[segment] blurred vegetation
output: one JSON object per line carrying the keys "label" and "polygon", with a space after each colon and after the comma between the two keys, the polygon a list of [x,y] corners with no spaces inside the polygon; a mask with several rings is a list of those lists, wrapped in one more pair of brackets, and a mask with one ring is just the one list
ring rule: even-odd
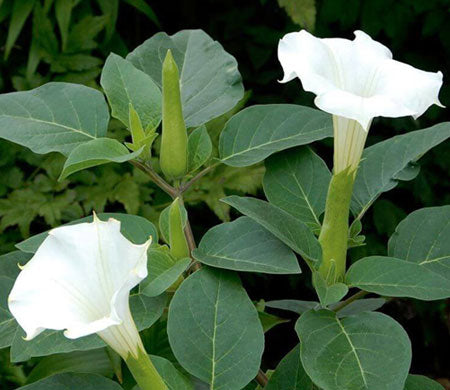
{"label": "blurred vegetation", "polygon": [[[275,103],[293,103],[313,106],[313,95],[302,90],[299,82],[279,84],[282,74],[276,55],[278,41],[285,33],[305,28],[319,36],[337,36],[352,38],[354,30],[361,29],[391,48],[396,59],[428,71],[444,71],[444,85],[440,95],[443,105],[450,106],[450,86],[448,82],[450,63],[450,0],[246,0],[173,0],[167,1],[117,0],[0,0],[0,89],[1,93],[31,89],[50,81],[82,83],[96,88],[104,60],[111,51],[123,56],[155,33],[162,30],[172,34],[182,29],[202,28],[237,58],[248,95],[246,104]],[[61,182],[57,181],[64,159],[58,154],[38,156],[21,147],[0,139],[0,254],[12,250],[15,244],[28,236],[96,211],[123,211],[144,216],[155,221],[159,213],[168,203],[168,198],[131,166],[112,164],[80,172]],[[421,160],[421,173],[413,182],[402,182],[395,190],[383,195],[362,221],[368,245],[350,250],[352,259],[374,253],[385,254],[388,239],[401,219],[417,208],[450,203],[450,149],[448,142],[434,149]],[[448,354],[450,323],[450,302],[440,301],[431,303],[397,299],[386,305],[385,310],[404,325],[413,340],[414,350],[413,372],[437,378],[450,375],[450,361]],[[258,165],[246,169],[218,168],[188,194],[187,200],[195,234],[198,238],[211,226],[229,218],[229,210],[217,201],[227,194],[238,192],[257,194],[265,167]],[[315,299],[309,285],[309,275],[305,272],[305,277],[241,275],[253,299]],[[376,119],[370,131],[369,145],[388,137],[448,120],[447,111],[433,106],[422,118]],[[265,361],[270,369],[297,341],[291,322],[275,328],[269,332]],[[3,350],[0,356],[0,388],[4,386],[9,377],[20,378],[20,368],[9,367]],[[209,133],[217,136],[227,119],[227,115],[208,124]],[[314,146],[331,163],[331,139]],[[110,135],[121,140],[127,135],[116,121],[111,121]]]}

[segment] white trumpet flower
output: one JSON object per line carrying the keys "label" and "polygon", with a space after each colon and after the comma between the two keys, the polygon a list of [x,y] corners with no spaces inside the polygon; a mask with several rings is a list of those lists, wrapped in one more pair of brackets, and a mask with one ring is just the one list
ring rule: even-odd
{"label": "white trumpet flower", "polygon": [[441,106],[438,96],[442,83],[442,72],[435,73],[419,70],[409,65],[393,60],[391,50],[361,31],[355,31],[354,41],[338,38],[320,39],[303,30],[285,35],[278,45],[278,57],[284,71],[284,79],[280,82],[287,82],[297,77],[301,80],[304,89],[316,94],[315,103],[318,108],[333,115],[335,145],[334,170],[336,174],[350,167],[350,171],[356,171],[358,166],[372,119],[379,116],[388,117],[412,116],[416,118],[424,113],[433,104]]}
{"label": "white trumpet flower", "polygon": [[52,230],[32,258],[22,269],[15,283],[8,299],[10,311],[25,331],[27,340],[31,340],[46,329],[63,330],[66,337],[73,339],[96,333],[108,344],[125,359],[130,358],[137,359],[140,352],[144,349],[129,308],[129,294],[131,289],[147,276],[147,251],[152,239],[141,245],[136,245],[127,240],[120,232],[120,222],[113,219],[103,222],[94,215],[94,222],[60,227]]}

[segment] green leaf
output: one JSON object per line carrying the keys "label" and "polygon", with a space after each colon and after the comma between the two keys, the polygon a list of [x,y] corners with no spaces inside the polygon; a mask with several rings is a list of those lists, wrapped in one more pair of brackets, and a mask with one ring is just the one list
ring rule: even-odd
{"label": "green leaf", "polygon": [[300,345],[298,345],[286,355],[279,364],[264,389],[267,390],[313,390],[317,389],[304,370],[300,357]]}
{"label": "green leaf", "polygon": [[[26,335],[21,328],[17,327],[14,339],[11,346],[11,362],[17,362],[26,361],[33,357],[52,355],[56,353],[66,353],[76,351],[83,351],[95,349],[105,346],[105,343],[96,335],[92,335],[76,339],[69,339],[64,336],[62,331],[47,330],[31,341],[26,341],[22,338]],[[130,295],[130,308],[138,330],[141,331],[150,327],[160,318],[166,305],[166,296],[162,295],[153,298],[145,296],[141,294]]]}
{"label": "green leaf", "polygon": [[158,372],[160,374],[168,388],[168,390],[194,390],[193,386],[191,382],[187,377],[180,373],[170,361],[166,359],[159,356],[150,355],[151,360]]}
{"label": "green leaf", "polygon": [[99,45],[95,40],[95,38],[104,28],[108,19],[106,16],[99,16],[87,15],[72,27],[69,34],[67,45],[67,52],[74,53],[96,49]]}
{"label": "green leaf", "polygon": [[[159,230],[161,234],[162,239],[167,243],[169,243],[169,216],[170,206],[169,204],[161,213],[159,219]],[[187,212],[184,206],[180,207],[181,212],[181,216],[183,224],[184,227],[185,225],[188,217]]]}
{"label": "green leaf", "polygon": [[428,301],[446,298],[450,297],[450,280],[431,270],[422,264],[391,257],[371,256],[359,260],[351,266],[346,275],[346,283],[353,287],[357,287],[363,290],[386,296],[403,297],[409,297]]}
{"label": "green leaf", "polygon": [[170,49],[180,72],[180,83],[183,114],[187,127],[197,127],[226,112],[235,106],[243,96],[244,91],[236,60],[224,50],[222,46],[201,30],[183,30],[171,36],[161,32],[146,41],[127,56],[127,60],[133,63],[136,67],[149,75],[161,87],[162,64],[168,49]]}
{"label": "green leaf", "polygon": [[264,346],[264,333],[255,308],[242,287],[238,277],[230,272],[204,267],[186,279],[178,289],[173,298],[169,309],[168,324],[168,330],[169,340],[173,351],[178,361],[189,373],[210,384],[210,390],[225,389],[241,389],[255,377],[258,371]]}
{"label": "green leaf", "polygon": [[218,225],[209,230],[203,237],[198,247],[192,253],[195,259],[210,266],[238,271],[257,272],[279,274],[296,274],[301,272],[296,256],[291,250],[271,233],[249,217],[241,217],[236,220]]}
{"label": "green leaf", "polygon": [[121,163],[137,158],[141,153],[143,149],[142,148],[135,152],[130,153],[126,147],[117,140],[109,138],[97,138],[79,145],[70,153],[65,163],[59,179],[60,181],[66,178],[70,175],[76,172],[92,167],[108,163],[110,162]]}
{"label": "green leaf", "polygon": [[4,59],[7,59],[21,31],[35,4],[35,0],[22,0],[18,1],[14,1],[11,14],[11,19],[9,23],[8,34],[6,40]]}
{"label": "green leaf", "polygon": [[348,286],[342,283],[336,283],[332,285],[328,285],[326,281],[323,277],[319,272],[313,272],[313,283],[321,304],[325,307],[332,304],[340,301],[348,292]]}
{"label": "green leaf", "polygon": [[[337,314],[338,318],[342,318],[347,316],[356,315],[365,312],[369,312],[377,310],[381,307],[386,303],[386,299],[382,298],[368,298],[366,299],[359,299],[352,302],[340,310],[339,310]],[[334,309],[338,304],[330,305],[330,309]]]}
{"label": "green leaf", "polygon": [[97,0],[97,4],[98,3],[103,13],[107,20],[106,27],[106,31],[105,42],[109,42],[114,34],[116,28],[116,24],[118,15],[119,5],[119,0]]}
{"label": "green leaf", "polygon": [[402,390],[407,376],[411,361],[411,346],[408,336],[402,327],[391,318],[381,313],[371,312],[339,319],[334,312],[326,310],[305,312],[297,321],[296,330],[301,341],[301,359],[305,370],[314,383],[324,390]]}
{"label": "green leaf", "polygon": [[266,169],[263,183],[264,191],[268,200],[275,205],[279,207],[313,228],[320,228],[320,222],[319,217],[324,212],[327,193],[331,175],[324,161],[308,147],[302,147],[284,151],[270,157],[265,161]]}
{"label": "green leaf", "polygon": [[254,105],[241,111],[229,120],[220,136],[219,151],[222,162],[228,165],[239,167],[251,165],[261,161],[272,154],[282,150],[301,145],[308,144],[321,139],[332,136],[332,123],[330,115],[318,110],[297,105],[281,104]]}
{"label": "green leaf", "polygon": [[80,389],[87,390],[122,390],[122,386],[111,380],[98,375],[78,373],[64,373],[52,376],[29,385],[18,388],[17,390],[48,390],[52,389],[63,390],[76,390]]}
{"label": "green leaf", "polygon": [[72,0],[56,0],[55,5],[55,12],[56,18],[60,32],[61,36],[62,46],[62,51],[65,51],[67,44],[71,15],[73,6],[75,5]]}
{"label": "green leaf", "polygon": [[132,6],[137,9],[144,14],[159,27],[160,23],[156,15],[153,10],[147,3],[145,0],[124,0],[124,1]]}
{"label": "green leaf", "polygon": [[161,112],[162,96],[159,88],[149,75],[138,69],[130,62],[115,54],[111,53],[108,57],[103,68],[100,83],[104,90],[112,109],[112,116],[120,120],[125,126],[130,127],[129,120],[129,105],[131,104],[138,114],[144,129],[148,128],[152,129],[157,127],[161,120]]}
{"label": "green leaf", "polygon": [[[144,218],[139,216],[119,213],[102,213],[97,215],[101,221],[105,221],[111,218],[118,219],[121,223],[121,231],[124,236],[135,244],[142,244],[148,240],[149,236],[152,236],[154,244],[158,242],[158,236],[156,228],[151,222]],[[24,252],[31,253],[35,253],[47,236],[49,232],[43,232],[28,239],[16,244],[17,248]],[[63,225],[62,226],[70,225],[87,222],[92,222],[92,216],[79,219]]]}
{"label": "green leaf", "polygon": [[[360,299],[353,302],[346,306],[337,313],[339,318],[358,314],[364,312],[377,310],[385,304],[386,300],[382,298],[369,298],[365,299]],[[275,300],[266,302],[265,306],[270,308],[290,311],[301,315],[305,312],[312,309],[318,309],[320,306],[319,302],[313,301],[289,300]],[[337,304],[330,305],[330,309],[334,309]]]}
{"label": "green leaf", "polygon": [[212,143],[209,135],[206,129],[206,126],[202,126],[197,128],[189,135],[188,142],[188,172],[192,172],[200,168],[203,164],[207,162],[211,155],[212,151]]}
{"label": "green leaf", "polygon": [[98,374],[103,376],[112,377],[113,373],[111,362],[105,349],[101,348],[96,350],[75,352],[64,354],[57,354],[43,358],[39,362],[30,373],[27,378],[27,383],[32,383],[52,375],[68,372]]}
{"label": "green leaf", "polygon": [[293,21],[297,24],[309,31],[313,31],[315,26],[316,18],[316,0],[278,0],[279,6],[285,8],[286,12]]}
{"label": "green leaf", "polygon": [[266,301],[265,306],[270,308],[289,311],[299,314],[302,314],[307,311],[313,309],[319,308],[320,305],[319,302],[313,301],[308,301],[296,300],[287,299],[283,300]]}
{"label": "green leaf", "polygon": [[159,248],[157,249],[151,248],[148,252],[148,276],[140,283],[140,292],[145,295],[151,297],[157,296],[166,291],[169,287],[173,285],[188,267],[192,260],[188,258],[176,261],[171,257],[168,250],[166,251]]}
{"label": "green leaf", "polygon": [[444,390],[444,387],[439,384],[439,383],[432,380],[424,376],[416,375],[408,375],[405,386],[404,390]]}
{"label": "green leaf", "polygon": [[109,120],[109,114],[105,99],[100,92],[82,85],[52,82],[30,91],[22,92],[16,92],[0,95],[0,137],[27,147],[36,153],[42,154],[54,151],[67,155],[78,145],[96,138],[105,136]]}
{"label": "green leaf", "polygon": [[267,202],[254,198],[249,198],[234,196],[230,196],[221,200],[230,205],[249,217],[261,225],[296,252],[303,256],[306,260],[318,261],[321,257],[321,248],[319,243],[314,235],[305,224],[283,210]]}
{"label": "green leaf", "polygon": [[400,180],[412,180],[418,173],[418,169],[411,169],[411,164],[413,164],[424,154],[432,148],[450,137],[450,122],[446,122],[435,125],[429,128],[412,132],[402,135],[396,136],[367,148],[363,153],[359,169],[355,181],[351,208],[354,214],[361,218],[367,210],[380,194],[395,188]]}
{"label": "green leaf", "polygon": [[450,205],[445,206],[425,208],[415,211],[406,217],[397,227],[395,232],[389,240],[388,249],[388,255],[414,263],[450,281],[450,214]]}
{"label": "green leaf", "polygon": [[264,333],[268,332],[271,329],[276,326],[280,324],[289,322],[291,320],[281,318],[277,316],[267,313],[263,311],[258,311],[258,313],[259,319],[263,328]]}

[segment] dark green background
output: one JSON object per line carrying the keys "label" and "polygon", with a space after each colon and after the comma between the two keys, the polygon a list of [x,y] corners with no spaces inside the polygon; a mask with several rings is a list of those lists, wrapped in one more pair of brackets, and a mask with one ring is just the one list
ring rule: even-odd
{"label": "dark green background", "polygon": [[[95,38],[99,44],[89,52],[103,61],[110,50],[123,55],[160,30],[172,34],[182,29],[202,28],[237,58],[246,90],[253,91],[247,105],[261,103],[295,103],[313,106],[313,95],[302,90],[298,80],[283,85],[277,82],[283,75],[276,56],[278,40],[286,33],[300,29],[278,5],[277,0],[159,0],[149,2],[159,21],[160,27],[128,4],[121,2],[115,36],[111,42],[102,45],[104,31]],[[314,33],[321,37],[339,36],[352,39],[354,30],[361,29],[390,48],[396,59],[428,71],[441,70],[444,74],[444,86],[439,97],[444,105],[450,105],[450,88],[448,83],[450,56],[450,0],[324,0],[316,2],[317,15]],[[414,181],[401,183],[396,189],[382,196],[363,220],[363,232],[367,237],[367,246],[351,250],[351,258],[355,259],[370,253],[385,254],[387,240],[400,220],[417,208],[448,204],[450,199],[449,167],[450,163],[449,142],[436,148],[421,159],[421,172]],[[450,343],[450,300],[433,302],[421,302],[408,299],[394,299],[382,309],[402,323],[413,341],[413,373],[427,375],[435,378],[450,377],[449,347]],[[40,65],[32,81],[25,82],[17,76],[23,75],[32,33],[32,23],[28,20],[9,58],[1,64],[2,92],[12,91],[16,88],[30,88],[48,80],[63,77],[65,72],[56,73],[51,70],[51,61]],[[252,299],[315,299],[307,271],[299,277],[241,275]],[[0,183],[0,198],[6,199],[14,189],[25,187],[41,160],[34,161],[30,152],[0,140],[0,165],[1,175],[15,167],[21,171],[21,179],[13,185]],[[447,110],[432,106],[417,122],[410,118],[388,119],[375,119],[367,143],[372,144],[390,136],[425,127],[448,119]],[[264,368],[273,368],[282,356],[288,352],[297,341],[292,322],[276,327],[266,335],[267,346],[264,358]],[[195,234],[198,240],[206,230],[220,221],[204,204],[189,208]],[[9,251],[13,243],[21,240],[24,234],[15,226],[5,228],[0,243],[0,252]],[[48,228],[48,221],[36,216],[31,224],[31,235]],[[327,141],[314,147],[330,164],[331,160],[331,143]],[[123,211],[124,203],[117,199],[107,201],[105,208],[109,211]],[[94,1],[82,0],[80,7],[97,15],[100,11]],[[6,37],[9,22],[6,18],[0,25],[2,46]],[[87,191],[97,191],[101,184],[83,181]],[[158,194],[145,196],[141,194],[141,200],[161,201]],[[52,223],[57,225],[71,217],[64,213]],[[120,168],[117,173],[122,176],[129,168]],[[73,213],[89,213],[83,209]],[[58,37],[58,31],[54,22],[53,27]],[[79,194],[73,193],[74,201]]]}

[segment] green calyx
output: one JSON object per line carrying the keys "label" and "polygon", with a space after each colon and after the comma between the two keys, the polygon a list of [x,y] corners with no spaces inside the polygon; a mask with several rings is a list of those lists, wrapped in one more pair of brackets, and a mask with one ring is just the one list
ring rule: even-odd
{"label": "green calyx", "polygon": [[190,253],[186,238],[184,231],[183,223],[182,219],[180,201],[177,197],[172,204],[169,211],[169,233],[170,255],[177,260],[190,257]]}
{"label": "green calyx", "polygon": [[163,98],[162,111],[162,135],[160,155],[160,166],[165,176],[171,179],[177,179],[183,177],[187,172],[187,152],[188,138],[185,123],[183,118],[180,89],[178,68],[170,50],[168,50],[162,69],[162,94]]}
{"label": "green calyx", "polygon": [[154,366],[146,352],[141,349],[139,349],[137,357],[132,356],[128,356],[125,360],[127,365],[141,390],[168,390],[168,388]]}
{"label": "green calyx", "polygon": [[346,269],[346,259],[348,246],[349,226],[349,213],[354,181],[354,172],[348,169],[332,176],[328,191],[324,220],[320,234],[319,239],[322,249],[322,260],[319,271],[323,278],[327,281],[328,285],[343,281]]}

